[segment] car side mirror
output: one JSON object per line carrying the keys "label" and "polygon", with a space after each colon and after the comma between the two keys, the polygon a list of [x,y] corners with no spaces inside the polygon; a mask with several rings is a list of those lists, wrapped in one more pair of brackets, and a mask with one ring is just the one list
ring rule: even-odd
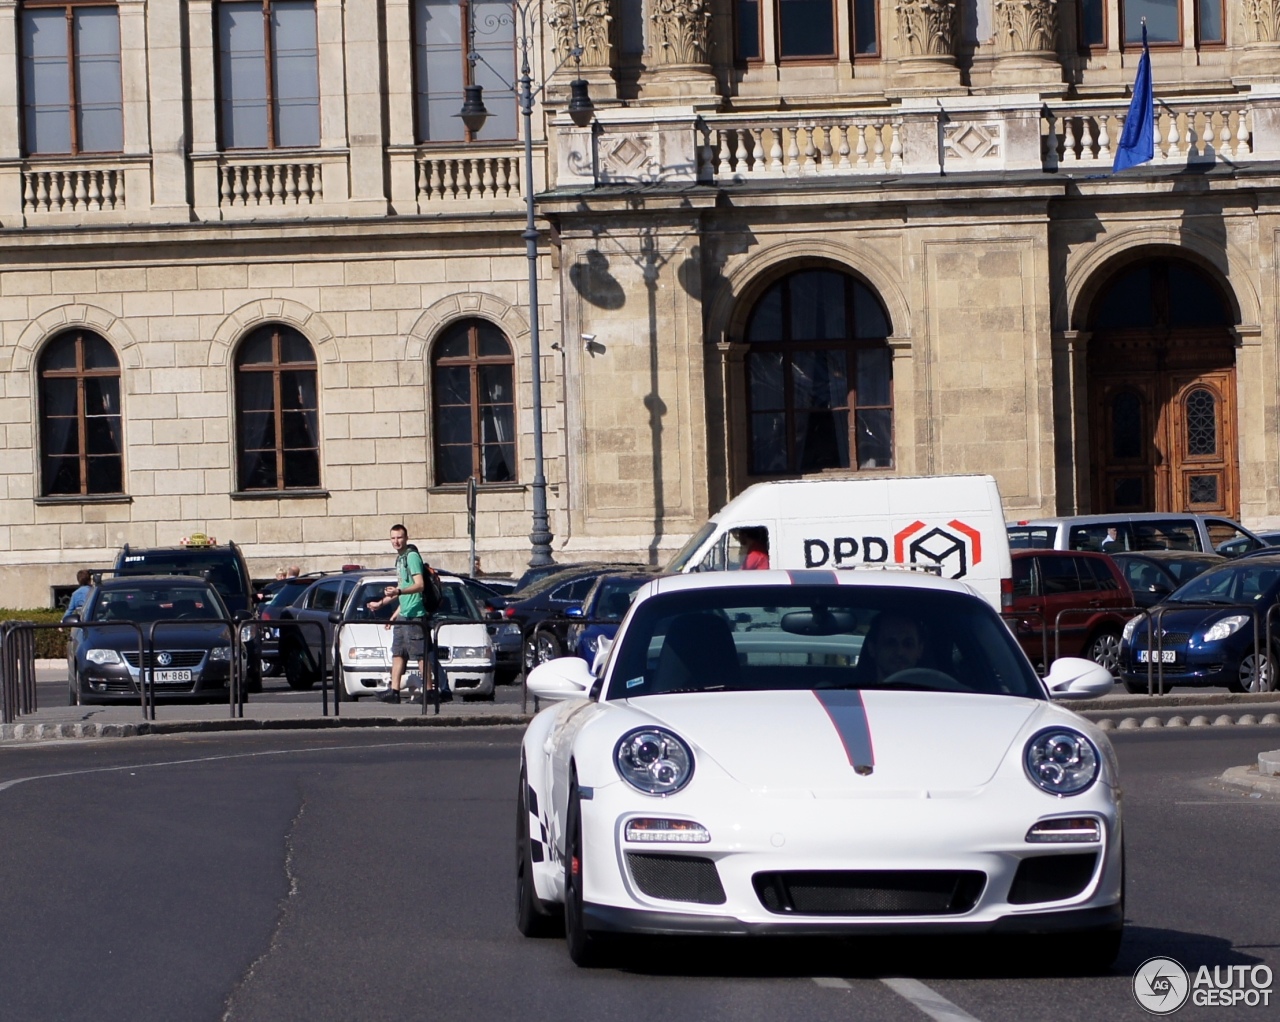
{"label": "car side mirror", "polygon": [[538,698],[549,702],[584,697],[593,685],[595,678],[585,661],[575,656],[567,656],[548,661],[534,668],[527,676],[528,691]]}
{"label": "car side mirror", "polygon": [[1063,657],[1054,661],[1044,681],[1052,698],[1064,700],[1099,698],[1110,693],[1115,683],[1111,672],[1105,667],[1091,660],[1073,657]]}
{"label": "car side mirror", "polygon": [[64,620],[65,622],[80,621],[82,618],[82,613],[80,609],[76,609],[68,614]]}
{"label": "car side mirror", "polygon": [[336,625],[342,622],[342,612],[334,611],[329,613],[328,618],[329,622]]}
{"label": "car side mirror", "polygon": [[1172,588],[1166,584],[1162,583],[1153,583],[1148,587],[1148,591],[1154,594],[1163,595],[1173,592]]}
{"label": "car side mirror", "polygon": [[565,608],[564,615],[568,617],[582,618],[584,615],[583,609],[581,605],[575,605]]}
{"label": "car side mirror", "polygon": [[252,620],[253,616],[251,613],[245,610],[238,610],[234,612],[233,611],[232,620],[237,623],[241,623],[247,621]]}

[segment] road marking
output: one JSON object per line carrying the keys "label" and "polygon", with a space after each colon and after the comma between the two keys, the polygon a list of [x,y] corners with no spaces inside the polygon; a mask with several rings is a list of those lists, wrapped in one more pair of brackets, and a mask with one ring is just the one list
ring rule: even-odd
{"label": "road marking", "polygon": [[909,1002],[937,1022],[979,1022],[975,1018],[922,983],[917,980],[908,978],[884,978],[880,981]]}
{"label": "road marking", "polygon": [[[881,978],[882,983],[911,1003],[919,1010],[937,1022],[979,1022],[975,1018],[924,984],[912,978]],[[833,977],[814,977],[813,982],[818,986],[831,989],[852,989],[852,984],[843,978]]]}
{"label": "road marking", "polygon": [[[166,761],[84,769],[24,777],[0,782],[0,792],[30,781],[78,776],[101,773],[131,771],[168,766],[185,765],[240,759],[322,752],[345,751],[368,749],[385,749],[410,746],[433,749],[438,747],[424,746],[419,742],[397,742],[391,743],[317,747],[301,749],[268,750],[246,753],[218,755]],[[459,747],[462,743],[453,743],[446,747],[451,749]],[[487,743],[465,743],[474,745]]]}

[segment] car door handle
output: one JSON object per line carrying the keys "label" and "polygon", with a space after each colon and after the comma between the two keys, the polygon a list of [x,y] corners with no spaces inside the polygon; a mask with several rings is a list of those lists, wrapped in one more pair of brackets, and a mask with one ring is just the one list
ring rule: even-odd
{"label": "car door handle", "polygon": [[554,744],[551,738],[547,738],[544,742],[543,749],[544,753],[549,755],[553,752]]}

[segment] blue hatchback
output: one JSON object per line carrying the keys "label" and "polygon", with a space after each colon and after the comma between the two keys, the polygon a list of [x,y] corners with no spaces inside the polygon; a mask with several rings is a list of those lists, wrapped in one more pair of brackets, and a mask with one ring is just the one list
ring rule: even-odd
{"label": "blue hatchback", "polygon": [[589,664],[593,663],[601,638],[612,639],[617,632],[618,624],[625,615],[637,590],[656,576],[651,572],[608,573],[599,577],[584,598],[579,608],[569,608],[568,615],[583,618],[583,623],[570,626],[567,635],[567,653],[585,659]]}
{"label": "blue hatchback", "polygon": [[1280,552],[1269,557],[1252,556],[1199,575],[1178,588],[1150,611],[1161,632],[1154,651],[1148,637],[1151,627],[1145,617],[1135,617],[1125,626],[1120,651],[1121,678],[1128,692],[1147,692],[1149,664],[1157,664],[1166,689],[1175,686],[1224,686],[1234,692],[1265,692],[1277,688],[1277,658],[1280,653],[1280,610],[1274,610],[1280,602]]}

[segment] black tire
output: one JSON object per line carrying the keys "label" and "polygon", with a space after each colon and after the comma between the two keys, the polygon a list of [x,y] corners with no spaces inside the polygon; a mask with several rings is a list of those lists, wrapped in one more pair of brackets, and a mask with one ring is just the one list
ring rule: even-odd
{"label": "black tire", "polygon": [[1264,650],[1259,655],[1259,664],[1255,667],[1255,655],[1252,649],[1248,650],[1238,666],[1236,676],[1227,683],[1228,690],[1234,693],[1263,693],[1276,690],[1276,682],[1277,654],[1274,648],[1268,651]]}
{"label": "black tire", "polygon": [[290,649],[290,655],[285,656],[282,660],[286,681],[290,689],[298,691],[304,691],[312,689],[317,679],[305,669],[304,658],[292,643]]}
{"label": "black tire", "polygon": [[559,658],[564,654],[561,644],[555,635],[544,630],[537,633],[537,650],[535,655],[534,644],[532,638],[524,642],[523,655],[523,660],[526,672],[550,660]]}
{"label": "black tire", "polygon": [[595,967],[606,963],[607,957],[607,937],[586,929],[583,906],[582,878],[585,868],[582,847],[580,800],[575,775],[570,784],[566,832],[564,925],[566,941],[570,958],[579,967]]}
{"label": "black tire", "polygon": [[70,706],[77,706],[81,705],[81,688],[78,676],[73,670],[69,675],[69,686],[68,693]]}
{"label": "black tire", "polygon": [[1107,668],[1114,678],[1119,678],[1120,668],[1120,633],[1111,631],[1103,631],[1095,635],[1087,647],[1085,657]]}
{"label": "black tire", "polygon": [[523,936],[533,938],[543,938],[557,935],[557,921],[547,904],[537,897],[532,878],[532,853],[530,841],[526,773],[522,766],[519,779],[520,785],[517,802],[516,845],[516,927]]}

